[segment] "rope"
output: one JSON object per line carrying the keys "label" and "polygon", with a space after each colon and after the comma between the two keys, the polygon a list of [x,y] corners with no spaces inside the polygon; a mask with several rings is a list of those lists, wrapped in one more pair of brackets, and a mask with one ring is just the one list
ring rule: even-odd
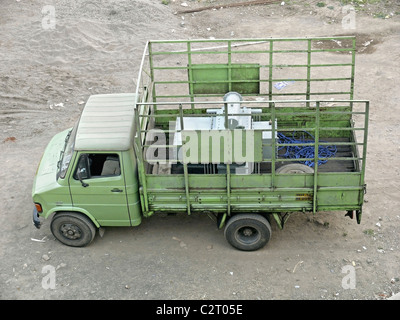
{"label": "rope", "polygon": [[[314,154],[315,146],[282,146],[278,148],[278,151],[286,148],[286,151],[283,157],[292,159],[307,158],[314,158]],[[295,131],[292,138],[288,137],[281,133],[278,133],[278,140],[280,144],[290,144],[311,143],[315,143],[315,138],[308,131],[302,131],[309,135],[313,139],[304,139],[306,138],[298,139],[294,138]],[[318,146],[318,158],[327,158],[334,157],[337,151],[337,147],[334,145],[329,145],[325,146]],[[297,161],[310,167],[314,167],[314,160],[308,160],[304,161]],[[327,162],[329,160],[318,160],[318,166]]]}

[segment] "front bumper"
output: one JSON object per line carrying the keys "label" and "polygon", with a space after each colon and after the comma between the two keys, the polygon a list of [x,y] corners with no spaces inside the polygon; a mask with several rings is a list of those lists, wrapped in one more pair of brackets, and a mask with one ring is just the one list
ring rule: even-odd
{"label": "front bumper", "polygon": [[41,221],[40,221],[38,212],[36,208],[36,206],[33,210],[33,222],[34,226],[38,229],[41,227]]}

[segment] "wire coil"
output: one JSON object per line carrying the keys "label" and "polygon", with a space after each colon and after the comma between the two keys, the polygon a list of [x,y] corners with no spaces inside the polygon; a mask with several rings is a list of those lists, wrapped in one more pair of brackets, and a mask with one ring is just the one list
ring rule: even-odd
{"label": "wire coil", "polygon": [[[289,145],[287,146],[282,146],[278,148],[278,151],[282,150],[286,148],[286,152],[282,156],[290,159],[315,158],[315,146],[307,146]],[[282,133],[278,133],[278,138],[279,144],[296,144],[315,143],[315,139],[313,135],[306,131],[302,131],[313,139],[299,138],[295,138],[295,133],[294,131],[292,137],[287,137]],[[334,145],[328,145],[326,146],[318,146],[318,159],[321,158],[330,158],[335,156],[337,152],[337,147]],[[314,167],[314,160],[306,160],[304,161],[297,161],[310,167]],[[318,166],[327,162],[328,159],[318,160]]]}

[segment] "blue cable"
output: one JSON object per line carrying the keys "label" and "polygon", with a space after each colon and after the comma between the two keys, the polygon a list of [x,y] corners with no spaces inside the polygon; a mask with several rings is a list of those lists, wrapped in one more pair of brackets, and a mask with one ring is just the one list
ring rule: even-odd
{"label": "blue cable", "polygon": [[[283,157],[292,159],[307,158],[314,158],[314,154],[315,146],[282,146],[278,148],[278,151],[286,148],[286,151]],[[302,131],[309,135],[313,139],[298,139],[294,138],[295,131],[293,134],[293,138],[288,137],[281,133],[278,133],[278,140],[280,144],[290,144],[311,143],[315,143],[315,139],[308,131]],[[329,145],[327,146],[318,146],[318,158],[329,158],[335,156],[338,148],[334,145]],[[310,167],[314,167],[314,160],[308,160],[304,161],[297,161]],[[329,160],[318,160],[318,166],[327,162]]]}

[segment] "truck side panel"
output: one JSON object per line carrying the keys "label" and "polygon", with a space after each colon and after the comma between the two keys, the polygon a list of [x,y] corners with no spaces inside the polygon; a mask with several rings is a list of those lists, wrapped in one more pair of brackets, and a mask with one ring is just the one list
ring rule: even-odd
{"label": "truck side panel", "polygon": [[[285,174],[275,175],[275,183],[273,188],[271,184],[272,175],[264,174],[260,175],[231,175],[231,185],[230,202],[232,213],[256,211],[263,212],[306,211],[313,211],[314,184],[313,174]],[[316,207],[317,211],[341,210],[359,210],[363,204],[360,203],[364,190],[360,183],[361,173],[337,173],[333,174],[321,172],[318,176],[318,187]],[[151,210],[155,212],[187,212],[187,204],[183,176],[173,175],[155,176],[147,175],[149,205]],[[205,211],[226,212],[228,201],[226,175],[189,175],[191,211]]]}

